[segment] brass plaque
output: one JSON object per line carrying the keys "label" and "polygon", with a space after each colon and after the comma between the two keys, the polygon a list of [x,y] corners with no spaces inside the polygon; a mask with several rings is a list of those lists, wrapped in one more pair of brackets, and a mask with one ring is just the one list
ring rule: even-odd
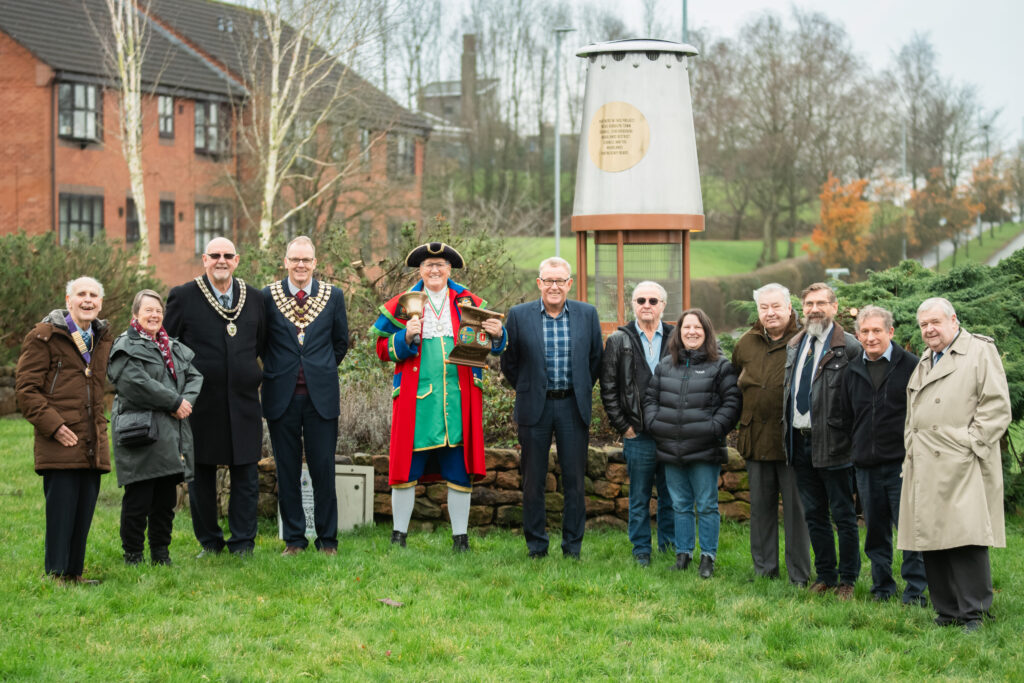
{"label": "brass plaque", "polygon": [[455,336],[456,345],[447,358],[446,363],[483,368],[487,367],[487,358],[491,350],[491,339],[481,326],[482,321],[491,318],[503,318],[504,314],[476,307],[468,304],[458,303],[461,314],[461,322]]}
{"label": "brass plaque", "polygon": [[606,103],[596,111],[590,123],[588,138],[588,148],[591,159],[596,166],[605,172],[620,172],[630,169],[642,160],[649,149],[650,137],[650,129],[646,119],[640,111],[629,103],[619,101]]}

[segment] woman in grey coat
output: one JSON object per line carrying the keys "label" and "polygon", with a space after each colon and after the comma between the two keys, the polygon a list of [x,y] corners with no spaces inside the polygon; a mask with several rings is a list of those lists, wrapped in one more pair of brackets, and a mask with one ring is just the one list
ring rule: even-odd
{"label": "woman in grey coat", "polygon": [[[193,438],[188,418],[202,386],[203,379],[192,363],[194,354],[189,348],[168,336],[162,325],[164,309],[162,297],[152,290],[142,290],[135,296],[132,306],[133,317],[128,330],[115,339],[108,364],[108,377],[115,386],[117,394],[113,405],[114,453],[118,484],[125,488],[121,516],[121,537],[125,564],[140,564],[143,559],[144,537],[148,523],[151,560],[155,564],[171,564],[168,550],[171,538],[177,483],[192,479],[194,464]],[[156,430],[156,441],[147,445],[129,446],[121,444],[118,433],[127,411],[151,411]]]}

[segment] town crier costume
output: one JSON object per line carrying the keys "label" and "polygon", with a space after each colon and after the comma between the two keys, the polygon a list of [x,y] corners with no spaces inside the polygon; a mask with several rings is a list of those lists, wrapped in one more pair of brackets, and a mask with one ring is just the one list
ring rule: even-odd
{"label": "town crier costume", "polygon": [[[437,241],[418,246],[407,255],[406,266],[419,269],[421,278],[409,291],[426,293],[422,315],[414,315],[401,304],[399,294],[380,307],[380,315],[370,331],[377,335],[377,352],[380,360],[395,362],[389,480],[392,490],[393,532],[391,542],[404,547],[414,503],[416,483],[446,480],[448,488],[448,505],[455,552],[469,550],[467,533],[472,483],[485,475],[482,417],[481,369],[444,362],[455,345],[455,333],[459,330],[461,317],[458,304],[485,307],[487,303],[448,277],[452,268],[463,268],[463,258],[453,247]],[[498,319],[490,319],[480,324],[490,339],[492,354],[501,354],[505,345],[505,332]]]}

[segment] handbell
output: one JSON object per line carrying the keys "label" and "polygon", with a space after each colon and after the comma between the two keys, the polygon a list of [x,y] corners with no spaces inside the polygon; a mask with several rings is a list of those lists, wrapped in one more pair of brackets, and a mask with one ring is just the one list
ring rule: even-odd
{"label": "handbell", "polygon": [[[405,311],[409,319],[422,317],[426,304],[428,298],[426,294],[421,291],[409,291],[400,296],[398,303],[401,308]],[[421,334],[416,334],[411,341],[411,345],[419,345],[421,341]]]}

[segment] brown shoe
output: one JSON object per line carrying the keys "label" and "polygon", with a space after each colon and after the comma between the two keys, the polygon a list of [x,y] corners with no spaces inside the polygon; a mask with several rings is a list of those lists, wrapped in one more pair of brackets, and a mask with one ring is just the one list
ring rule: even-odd
{"label": "brown shoe", "polygon": [[834,590],[836,587],[830,586],[820,581],[816,581],[808,588],[809,592],[816,594],[825,594]]}
{"label": "brown shoe", "polygon": [[318,550],[323,554],[329,556],[337,556],[337,549],[334,547],[323,547]]}
{"label": "brown shoe", "polygon": [[845,601],[853,599],[854,595],[854,586],[849,584],[841,584],[836,590],[836,594],[838,599]]}
{"label": "brown shoe", "polygon": [[297,555],[303,552],[305,549],[301,547],[297,546],[286,546],[286,548],[282,551],[281,556],[290,556]]}

